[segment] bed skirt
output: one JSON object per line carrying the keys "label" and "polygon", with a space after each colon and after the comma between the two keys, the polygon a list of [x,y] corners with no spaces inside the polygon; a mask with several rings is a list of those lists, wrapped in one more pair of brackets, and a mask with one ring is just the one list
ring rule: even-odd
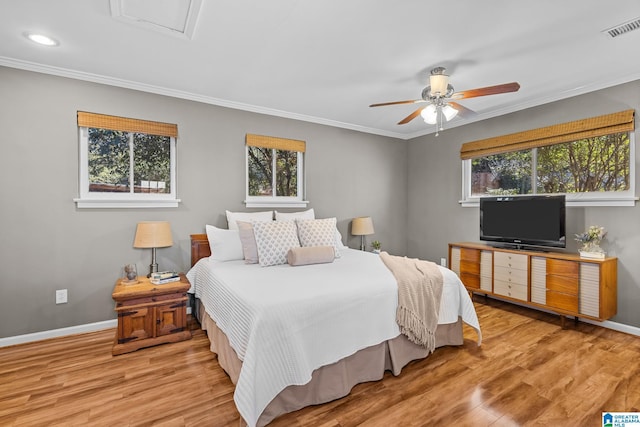
{"label": "bed skirt", "polygon": [[[424,348],[410,342],[403,334],[390,340],[361,350],[332,364],[318,368],[313,372],[311,381],[303,385],[292,385],[287,387],[276,396],[265,409],[258,420],[258,426],[264,426],[279,416],[311,405],[325,403],[348,395],[353,387],[359,383],[382,380],[385,371],[391,371],[396,377],[409,362],[427,357],[429,353]],[[243,364],[229,343],[228,339],[206,312],[200,301],[196,299],[196,314],[202,329],[207,332],[211,351],[217,354],[219,364],[229,376],[232,382],[236,384]],[[457,323],[441,325],[436,328],[436,347],[451,345],[457,346],[463,344],[462,320],[459,318]]]}

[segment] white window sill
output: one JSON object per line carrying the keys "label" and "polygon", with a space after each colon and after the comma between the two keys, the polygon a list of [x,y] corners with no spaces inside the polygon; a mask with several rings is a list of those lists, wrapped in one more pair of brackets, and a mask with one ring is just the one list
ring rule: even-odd
{"label": "white window sill", "polygon": [[177,207],[181,201],[180,199],[166,199],[144,200],[100,199],[82,199],[76,198],[74,201],[79,209],[89,208],[173,208]]}
{"label": "white window sill", "polygon": [[292,200],[278,200],[270,199],[268,200],[245,200],[244,202],[247,208],[305,208],[310,201]]}
{"label": "white window sill", "polygon": [[[567,198],[566,203],[566,207],[633,207],[640,198],[632,196],[608,197],[596,197],[580,196],[572,199]],[[479,198],[472,199],[458,201],[462,207],[479,207]]]}

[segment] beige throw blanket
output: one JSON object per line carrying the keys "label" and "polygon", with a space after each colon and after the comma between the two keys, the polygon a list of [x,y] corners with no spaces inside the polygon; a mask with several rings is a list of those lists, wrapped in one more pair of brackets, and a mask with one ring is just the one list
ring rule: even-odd
{"label": "beige throw blanket", "polygon": [[433,262],[390,255],[385,252],[381,252],[380,256],[385,265],[392,273],[397,281],[398,289],[398,306],[396,314],[396,319],[401,331],[411,341],[426,348],[431,353],[435,348],[435,331],[437,326],[443,286],[443,277],[437,265]]}

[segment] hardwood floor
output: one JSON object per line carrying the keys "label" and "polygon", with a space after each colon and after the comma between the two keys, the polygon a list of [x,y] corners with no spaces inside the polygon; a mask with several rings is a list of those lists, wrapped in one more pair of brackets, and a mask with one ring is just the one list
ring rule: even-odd
{"label": "hardwood floor", "polygon": [[[640,338],[582,323],[567,322],[567,329],[561,329],[559,317],[496,301],[480,299],[475,303],[483,333],[483,345],[477,348],[473,330],[465,327],[465,342],[462,348],[440,348],[429,358],[409,364],[397,378],[388,373],[382,381],[357,385],[349,396],[326,404],[307,408],[276,419],[270,426],[427,426],[444,425],[467,426],[601,426],[601,411],[640,411]],[[158,346],[112,357],[113,329],[0,349],[0,425],[5,426],[153,426],[203,425],[208,426],[239,426],[239,417],[233,402],[233,385],[209,351],[206,335],[192,322],[193,340]]]}

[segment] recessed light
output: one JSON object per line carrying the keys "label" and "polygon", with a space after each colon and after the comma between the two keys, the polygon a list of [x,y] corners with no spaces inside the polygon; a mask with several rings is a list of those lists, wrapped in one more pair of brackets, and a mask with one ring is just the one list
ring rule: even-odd
{"label": "recessed light", "polygon": [[48,46],[55,46],[60,45],[58,41],[52,38],[45,35],[34,33],[25,33],[25,36],[30,40],[41,45]]}

